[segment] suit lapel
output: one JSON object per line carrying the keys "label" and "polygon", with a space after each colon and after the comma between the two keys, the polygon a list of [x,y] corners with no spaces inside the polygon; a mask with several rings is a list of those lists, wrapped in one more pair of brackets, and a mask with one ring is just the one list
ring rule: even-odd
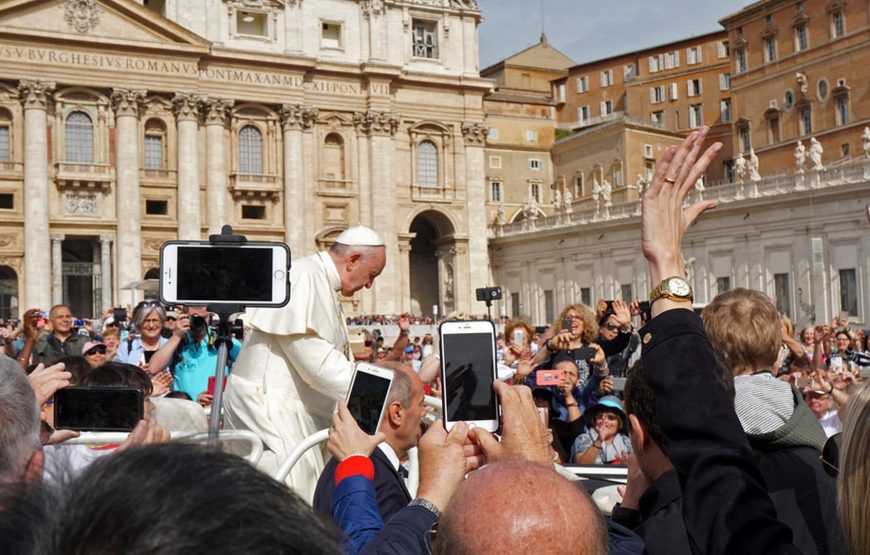
{"label": "suit lapel", "polygon": [[397,482],[409,502],[412,498],[405,484],[404,480],[394,468],[390,460],[383,452],[380,448],[376,448],[372,458],[379,463],[383,472]]}

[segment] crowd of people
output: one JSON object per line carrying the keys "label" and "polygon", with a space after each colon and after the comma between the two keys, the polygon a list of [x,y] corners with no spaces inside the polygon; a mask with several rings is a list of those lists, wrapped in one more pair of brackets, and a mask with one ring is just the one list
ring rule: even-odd
{"label": "crowd of people", "polygon": [[[706,127],[667,151],[643,200],[641,248],[656,286],[647,303],[601,300],[593,307],[569,303],[549,325],[539,328],[520,318],[505,321],[498,337],[496,391],[503,420],[497,435],[458,421],[448,432],[425,405],[425,395],[440,397],[443,388],[437,333],[411,337],[411,325],[434,323],[408,315],[343,318],[338,292],[346,296],[371,285],[386,263],[383,242],[373,231],[358,227],[342,234],[331,249],[296,262],[290,276],[297,305],[291,309],[258,309],[246,313],[246,336],[229,347],[225,405],[212,407],[216,356],[214,316],[201,307],[164,306],[153,300],[91,320],[77,319],[65,305],[25,311],[20,320],[3,323],[0,376],[0,543],[14,553],[144,552],[442,554],[485,553],[870,553],[865,492],[870,486],[870,388],[870,332],[854,328],[846,315],[799,330],[760,292],[739,288],[719,294],[698,315],[684,273],[680,244],[687,227],[715,203],[704,201],[684,208],[684,199],[722,144],[702,150]],[[78,432],[55,428],[54,394],[71,385],[136,388],[146,398],[143,418],[121,444],[69,444]],[[394,372],[379,431],[371,436],[362,431],[344,404],[355,361],[373,362]],[[224,427],[256,432],[267,451],[256,469],[237,456],[170,441],[168,430],[203,430],[206,409],[222,411]],[[624,465],[629,475],[618,504],[603,512],[567,465]],[[308,451],[282,485],[268,476],[301,439],[328,426],[327,451]],[[365,330],[358,346],[349,340],[346,324],[398,326],[399,335],[390,346],[378,330]],[[418,448],[419,486],[414,495],[408,481],[409,452]]]}

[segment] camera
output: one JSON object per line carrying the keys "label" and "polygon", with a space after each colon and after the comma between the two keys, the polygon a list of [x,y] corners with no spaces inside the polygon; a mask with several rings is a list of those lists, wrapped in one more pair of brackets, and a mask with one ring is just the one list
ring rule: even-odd
{"label": "camera", "polygon": [[126,322],[127,318],[127,312],[125,308],[121,307],[118,307],[113,310],[113,321],[119,324]]}
{"label": "camera", "polygon": [[195,314],[190,316],[190,322],[191,328],[201,329],[206,326],[206,320],[203,316]]}
{"label": "camera", "polygon": [[476,297],[478,301],[490,302],[496,300],[500,300],[502,297],[502,291],[500,287],[487,287],[483,288],[476,288]]}

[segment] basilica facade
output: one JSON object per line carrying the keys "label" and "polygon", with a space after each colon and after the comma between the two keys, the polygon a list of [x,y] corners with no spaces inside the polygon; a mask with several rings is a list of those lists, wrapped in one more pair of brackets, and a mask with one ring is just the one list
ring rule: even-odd
{"label": "basilica facade", "polygon": [[346,312],[381,313],[474,310],[474,289],[488,283],[488,260],[485,203],[483,98],[492,85],[479,75],[477,35],[480,13],[474,0],[10,0],[0,5],[0,318],[65,301],[83,317],[131,300],[131,292],[158,274],[160,244],[169,239],[200,240],[227,223],[252,240],[286,240],[296,259],[328,246],[343,229],[360,223],[381,232],[387,243],[387,267],[372,287],[347,300]]}

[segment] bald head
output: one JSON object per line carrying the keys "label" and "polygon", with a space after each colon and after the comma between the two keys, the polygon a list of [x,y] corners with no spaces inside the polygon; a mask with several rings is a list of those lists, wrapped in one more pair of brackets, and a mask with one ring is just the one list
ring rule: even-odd
{"label": "bald head", "polygon": [[492,464],[474,473],[459,488],[447,507],[441,519],[434,545],[434,554],[463,555],[467,554],[536,553],[596,555],[607,553],[607,531],[602,516],[586,493],[550,468],[526,461],[514,460]]}

